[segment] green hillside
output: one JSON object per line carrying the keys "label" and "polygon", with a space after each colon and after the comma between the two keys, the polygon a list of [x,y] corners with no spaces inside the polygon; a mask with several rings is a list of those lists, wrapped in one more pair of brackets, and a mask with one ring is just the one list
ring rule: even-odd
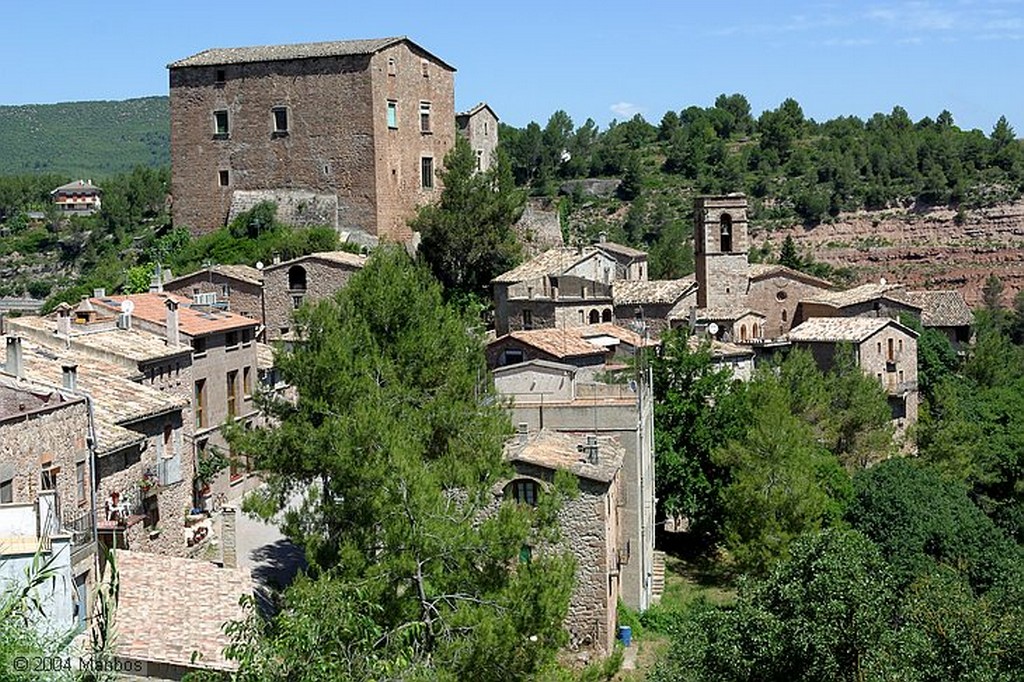
{"label": "green hillside", "polygon": [[39,105],[0,106],[0,174],[58,174],[84,178],[99,177],[129,171],[136,166],[169,166],[169,109],[167,96],[159,96],[117,101],[74,102]]}

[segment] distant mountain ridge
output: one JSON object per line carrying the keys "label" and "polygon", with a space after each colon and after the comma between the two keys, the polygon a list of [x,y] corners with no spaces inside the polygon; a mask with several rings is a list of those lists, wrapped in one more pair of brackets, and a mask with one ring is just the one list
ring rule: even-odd
{"label": "distant mountain ridge", "polygon": [[130,170],[139,165],[153,167],[170,165],[169,128],[169,100],[167,96],[153,96],[119,101],[95,101],[9,106],[0,106],[0,174],[64,174],[78,178],[98,178]]}

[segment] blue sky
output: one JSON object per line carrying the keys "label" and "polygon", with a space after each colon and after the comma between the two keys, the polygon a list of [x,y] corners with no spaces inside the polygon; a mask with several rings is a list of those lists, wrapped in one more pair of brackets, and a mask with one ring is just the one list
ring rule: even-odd
{"label": "blue sky", "polygon": [[746,94],[756,115],[793,96],[808,116],[821,120],[850,114],[865,117],[901,104],[914,120],[950,109],[958,126],[990,132],[999,115],[1006,115],[1019,136],[1024,136],[1024,95],[1020,71],[1024,55],[1024,0],[958,0],[854,2],[643,0],[608,2],[565,0],[498,2],[299,0],[179,0],[170,2],[37,0],[8,2],[5,6],[0,54],[0,105],[134,97],[167,93],[167,63],[207,48],[406,35],[458,68],[455,99],[460,110],[486,99],[504,121],[521,127],[533,119],[543,124],[555,109],[565,109],[578,125],[590,116],[600,125],[640,113],[655,124],[668,109],[711,105],[718,93]]}

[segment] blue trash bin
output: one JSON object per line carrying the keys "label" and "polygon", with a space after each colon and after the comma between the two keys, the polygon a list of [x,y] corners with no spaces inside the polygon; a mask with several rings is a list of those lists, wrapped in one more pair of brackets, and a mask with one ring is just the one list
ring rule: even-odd
{"label": "blue trash bin", "polygon": [[622,625],[624,626],[619,626],[619,637],[624,647],[631,647],[632,632],[631,627]]}

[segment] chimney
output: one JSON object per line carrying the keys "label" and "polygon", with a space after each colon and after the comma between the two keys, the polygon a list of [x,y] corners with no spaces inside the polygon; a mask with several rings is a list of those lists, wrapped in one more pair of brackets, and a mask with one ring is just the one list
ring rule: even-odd
{"label": "chimney", "polygon": [[23,378],[22,351],[22,339],[17,336],[8,336],[7,340],[5,370],[7,373],[19,378]]}
{"label": "chimney", "polygon": [[280,254],[279,254],[274,253],[272,259],[272,264],[276,265],[281,263],[281,259]]}
{"label": "chimney", "polygon": [[166,318],[166,341],[169,346],[178,346],[180,342],[178,303],[170,298],[165,299],[165,305],[167,309]]}
{"label": "chimney", "polygon": [[105,288],[93,288],[93,298],[105,298],[106,296]]}
{"label": "chimney", "polygon": [[62,365],[63,388],[71,392],[75,392],[77,388],[77,364],[69,364],[67,365]]}
{"label": "chimney", "polygon": [[65,303],[60,304],[57,309],[57,331],[58,335],[67,338],[71,335],[71,314],[72,310],[69,304]]}
{"label": "chimney", "polygon": [[520,444],[526,444],[528,440],[528,423],[524,422],[521,422],[516,424],[516,432],[517,442]]}
{"label": "chimney", "polygon": [[606,231],[602,231],[598,233],[598,243],[602,243],[602,244],[607,242],[608,233]]}
{"label": "chimney", "polygon": [[594,465],[598,464],[599,458],[599,447],[596,435],[586,435],[586,445],[577,446],[585,455],[585,459],[587,463]]}

